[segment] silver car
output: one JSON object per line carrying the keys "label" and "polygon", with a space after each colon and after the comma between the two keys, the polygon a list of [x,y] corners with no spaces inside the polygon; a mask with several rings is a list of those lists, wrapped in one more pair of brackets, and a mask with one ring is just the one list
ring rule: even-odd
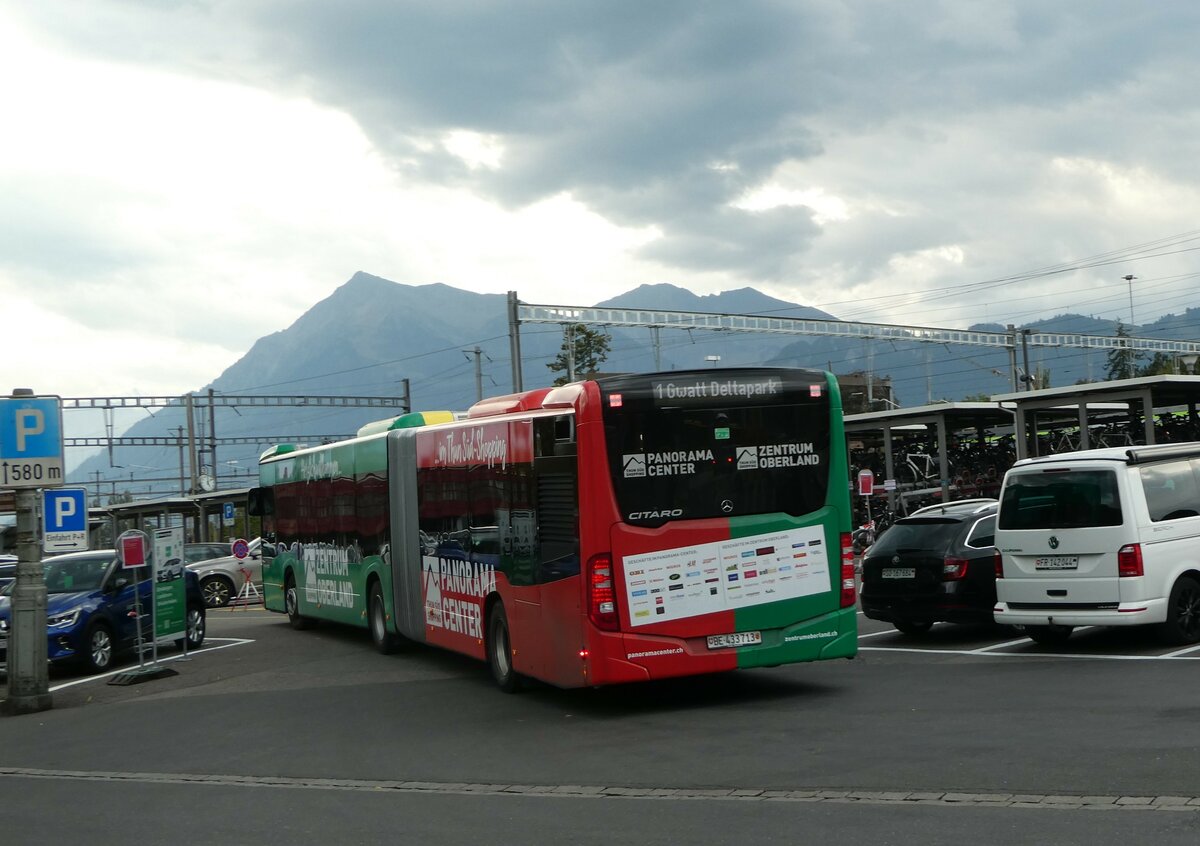
{"label": "silver car", "polygon": [[249,551],[245,558],[239,559],[232,555],[230,543],[195,543],[185,544],[184,553],[187,568],[197,574],[205,605],[209,608],[223,607],[234,601],[261,601],[262,573],[261,540],[256,538],[248,543]]}

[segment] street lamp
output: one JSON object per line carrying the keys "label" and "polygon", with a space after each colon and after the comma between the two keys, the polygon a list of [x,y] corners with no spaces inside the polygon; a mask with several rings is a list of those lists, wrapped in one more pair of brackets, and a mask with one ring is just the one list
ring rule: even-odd
{"label": "street lamp", "polygon": [[1128,284],[1129,289],[1130,311],[1130,326],[1134,325],[1134,312],[1133,293],[1132,282],[1139,277],[1137,277],[1131,274],[1122,277]]}

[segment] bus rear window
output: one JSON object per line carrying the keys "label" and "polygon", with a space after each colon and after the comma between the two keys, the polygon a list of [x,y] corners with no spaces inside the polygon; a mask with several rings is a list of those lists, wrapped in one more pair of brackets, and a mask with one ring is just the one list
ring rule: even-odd
{"label": "bus rear window", "polygon": [[600,380],[610,469],[619,507],[627,523],[654,526],[673,520],[783,512],[798,517],[823,507],[828,495],[830,443],[830,401],[823,372],[752,371],[698,372]]}
{"label": "bus rear window", "polygon": [[1109,470],[1075,470],[1046,472],[1035,470],[1011,474],[1003,489],[998,519],[999,529],[1058,529],[1121,525],[1123,521],[1115,473]]}

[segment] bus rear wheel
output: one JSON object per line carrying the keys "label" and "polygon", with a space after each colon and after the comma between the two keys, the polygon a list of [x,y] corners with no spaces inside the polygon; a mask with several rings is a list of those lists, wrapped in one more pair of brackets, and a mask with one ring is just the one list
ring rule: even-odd
{"label": "bus rear wheel", "polygon": [[308,629],[313,625],[313,621],[299,613],[298,594],[293,574],[288,572],[285,582],[285,608],[292,628],[298,630]]}
{"label": "bus rear wheel", "polygon": [[502,603],[497,602],[490,613],[488,624],[487,653],[489,666],[494,679],[501,690],[507,693],[516,693],[521,687],[521,677],[513,668],[511,645],[506,614]]}
{"label": "bus rear wheel", "polygon": [[374,581],[370,590],[368,604],[368,621],[373,643],[380,654],[392,654],[396,652],[399,646],[399,637],[388,629],[388,622],[382,589],[379,581]]}

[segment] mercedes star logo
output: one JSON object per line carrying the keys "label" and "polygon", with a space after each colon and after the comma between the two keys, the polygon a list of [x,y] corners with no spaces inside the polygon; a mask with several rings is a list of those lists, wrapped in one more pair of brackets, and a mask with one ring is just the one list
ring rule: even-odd
{"label": "mercedes star logo", "polygon": [[731,500],[726,499],[722,501],[721,506],[722,511],[727,514],[732,512],[734,507]]}

